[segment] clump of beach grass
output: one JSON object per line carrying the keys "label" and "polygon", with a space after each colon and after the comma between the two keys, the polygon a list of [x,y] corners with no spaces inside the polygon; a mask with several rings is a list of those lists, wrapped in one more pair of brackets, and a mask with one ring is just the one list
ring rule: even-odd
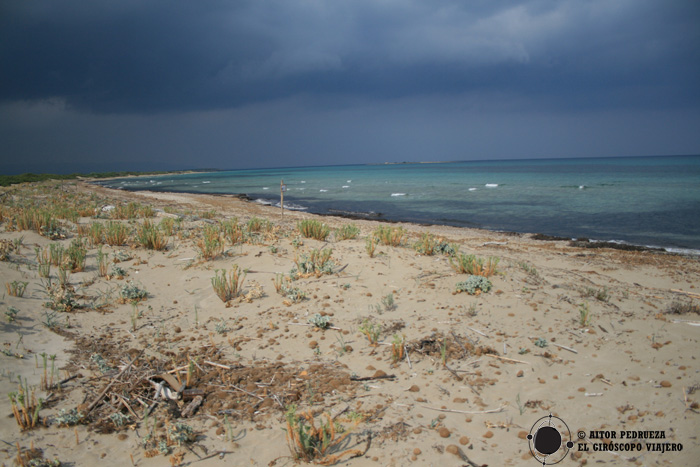
{"label": "clump of beach grass", "polygon": [[10,282],[6,282],[6,290],[8,295],[16,297],[23,297],[28,284],[28,282],[24,281],[15,281]]}
{"label": "clump of beach grass", "polygon": [[239,296],[242,290],[242,286],[246,276],[246,272],[240,269],[235,263],[227,276],[225,270],[216,270],[215,275],[211,280],[212,286],[217,296],[225,303]]}
{"label": "clump of beach grass", "polygon": [[330,233],[330,229],[327,224],[322,223],[317,220],[313,219],[305,219],[297,223],[297,227],[302,236],[306,238],[312,238],[321,241],[325,241]]}
{"label": "clump of beach grass", "polygon": [[313,249],[308,254],[304,254],[300,257],[296,254],[294,260],[296,267],[289,273],[295,279],[313,276],[319,277],[325,274],[332,274],[335,264],[331,257],[333,249],[325,249],[321,250]]}
{"label": "clump of beach grass", "polygon": [[125,244],[129,236],[129,228],[127,225],[117,221],[108,221],[105,228],[104,235],[105,243],[111,246],[120,246]]}
{"label": "clump of beach grass", "polygon": [[406,235],[406,231],[403,227],[381,226],[374,231],[374,235],[378,240],[381,243],[388,246],[401,246],[404,240]]}
{"label": "clump of beach grass", "polygon": [[335,232],[335,240],[338,241],[357,238],[360,233],[360,229],[354,224],[346,224],[339,228]]}
{"label": "clump of beach grass", "polygon": [[158,229],[158,226],[147,219],[141,225],[137,230],[136,237],[141,246],[147,249],[161,251],[166,249],[168,241],[164,234]]}
{"label": "clump of beach grass", "polygon": [[224,249],[224,240],[218,225],[205,225],[203,232],[202,237],[198,238],[195,243],[199,251],[201,257],[205,260],[210,260],[214,259],[222,254]]}
{"label": "clump of beach grass", "polygon": [[498,257],[490,257],[486,259],[477,257],[474,255],[460,253],[454,257],[450,257],[450,264],[456,272],[473,275],[487,277],[494,275],[497,271],[497,266],[500,260]]}

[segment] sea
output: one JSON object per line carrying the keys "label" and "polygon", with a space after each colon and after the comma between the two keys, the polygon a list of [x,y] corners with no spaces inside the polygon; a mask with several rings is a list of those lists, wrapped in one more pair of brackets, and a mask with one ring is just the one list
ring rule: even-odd
{"label": "sea", "polygon": [[672,252],[700,254],[700,156],[664,156],[652,157],[577,158],[412,163],[252,169],[117,179],[95,182],[102,185],[123,190],[245,195],[256,203],[280,206],[280,183],[285,185],[284,208],[314,213],[390,221],[406,221],[424,224],[436,224],[520,233],[536,233],[575,239],[586,239],[662,248]]}

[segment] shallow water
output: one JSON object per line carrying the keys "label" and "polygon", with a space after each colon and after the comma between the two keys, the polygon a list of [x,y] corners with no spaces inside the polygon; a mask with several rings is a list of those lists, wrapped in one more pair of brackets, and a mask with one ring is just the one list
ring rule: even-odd
{"label": "shallow water", "polygon": [[485,228],[493,230],[540,233],[569,237],[619,241],[641,245],[680,249],[700,250],[700,156],[671,157],[599,158],[484,161],[440,163],[337,166],[247,170],[110,180],[99,184],[120,189],[225,194],[245,194],[262,203],[279,204],[280,180],[286,183],[285,207],[323,214],[354,214],[374,216],[380,219]]}

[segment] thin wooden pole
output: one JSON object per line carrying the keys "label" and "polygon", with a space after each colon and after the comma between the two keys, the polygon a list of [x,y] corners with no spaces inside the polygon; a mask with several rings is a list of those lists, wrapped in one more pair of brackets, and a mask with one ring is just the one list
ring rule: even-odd
{"label": "thin wooden pole", "polygon": [[280,186],[281,204],[280,202],[282,215],[284,214],[284,192],[286,187],[285,186],[283,180],[281,180]]}

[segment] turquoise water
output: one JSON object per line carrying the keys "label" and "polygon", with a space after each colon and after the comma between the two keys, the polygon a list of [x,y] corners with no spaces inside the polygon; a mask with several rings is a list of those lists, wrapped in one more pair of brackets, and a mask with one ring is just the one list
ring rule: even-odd
{"label": "turquoise water", "polygon": [[282,178],[286,184],[285,207],[323,214],[350,214],[380,219],[483,228],[487,229],[617,241],[641,245],[700,250],[700,156],[655,157],[517,160],[410,164],[334,166],[230,171],[147,178],[110,180],[100,184],[122,189],[204,193],[246,194],[259,203],[279,204],[279,186]]}

